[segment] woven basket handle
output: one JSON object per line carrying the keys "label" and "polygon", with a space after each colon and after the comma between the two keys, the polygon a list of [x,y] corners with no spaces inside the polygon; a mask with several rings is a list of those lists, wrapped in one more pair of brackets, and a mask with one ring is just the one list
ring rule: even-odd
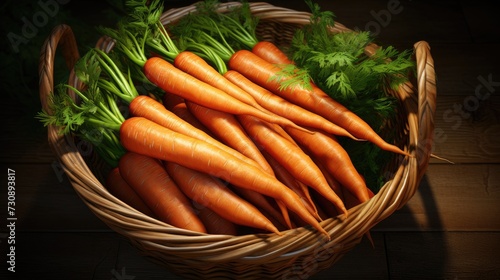
{"label": "woven basket handle", "polygon": [[432,149],[434,134],[434,119],[436,107],[436,78],[433,58],[430,53],[430,47],[428,43],[424,41],[421,41],[414,44],[415,55],[417,66],[418,110],[418,122],[417,149],[416,153],[418,165],[418,174],[417,178],[421,179],[427,168]]}
{"label": "woven basket handle", "polygon": [[52,94],[54,87],[54,66],[56,49],[59,45],[62,49],[61,52],[65,60],[67,67],[71,72],[79,58],[80,58],[76,41],[74,34],[71,28],[67,25],[62,24],[55,27],[44,43],[41,50],[39,68],[39,92],[41,101],[42,109],[51,115],[52,113],[49,102],[50,102],[50,95]]}

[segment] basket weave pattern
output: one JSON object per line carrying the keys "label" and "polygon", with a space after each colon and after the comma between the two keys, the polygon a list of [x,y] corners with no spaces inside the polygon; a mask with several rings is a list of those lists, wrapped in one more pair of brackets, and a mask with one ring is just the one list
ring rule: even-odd
{"label": "basket weave pattern", "polygon": [[[390,177],[377,195],[367,202],[350,209],[347,220],[331,218],[320,223],[332,238],[326,243],[322,235],[306,226],[286,231],[280,236],[273,234],[230,236],[201,234],[173,227],[139,212],[112,196],[102,185],[102,167],[93,165],[80,154],[73,137],[58,135],[58,127],[48,126],[48,142],[62,165],[75,190],[92,212],[112,229],[125,237],[146,256],[163,265],[173,272],[188,278],[260,278],[283,279],[297,276],[305,278],[332,265],[347,252],[352,249],[371,228],[400,208],[413,196],[428,165],[433,138],[436,91],[434,67],[428,44],[422,41],[414,45],[417,67],[416,80],[405,84],[392,93],[402,102],[400,110],[403,116],[395,127],[399,130],[399,145],[414,156],[395,163],[389,167]],[[71,72],[79,57],[76,41],[70,27],[62,24],[56,27],[43,46],[40,61],[40,96],[43,109],[50,112],[50,96],[54,90],[53,67],[56,50],[59,46]],[[258,36],[264,40],[272,41],[278,45],[288,44],[295,29],[309,23],[310,14],[262,3],[250,3],[253,14],[259,17]],[[195,9],[195,5],[169,10],[162,15],[162,24],[174,22]],[[103,38],[97,42],[97,47],[107,51],[113,48],[113,41]],[[224,12],[240,3],[231,2],[219,5],[219,12]],[[332,32],[340,32],[350,30],[339,23],[331,28]],[[78,80],[71,73],[69,83],[79,88]],[[365,51],[373,52],[372,46]]]}

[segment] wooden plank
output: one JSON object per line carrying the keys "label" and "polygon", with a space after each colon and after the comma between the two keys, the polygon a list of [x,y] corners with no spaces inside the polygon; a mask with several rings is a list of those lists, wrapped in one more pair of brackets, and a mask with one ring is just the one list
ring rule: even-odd
{"label": "wooden plank", "polygon": [[[15,263],[15,274],[7,270],[7,265],[3,264],[0,273],[0,279],[49,279],[58,280],[73,279],[77,280],[98,279],[113,279],[112,271],[116,270],[115,266],[116,256],[120,242],[116,234],[108,233],[64,233],[52,232],[48,233],[30,232],[16,232]],[[0,244],[2,255],[4,257],[7,250],[5,241]]]}
{"label": "wooden plank", "polygon": [[[50,165],[34,164],[23,164],[15,163],[7,166],[16,171],[16,212],[18,230],[31,231],[73,231],[104,230],[110,231],[108,227],[90,211],[71,186],[67,177],[60,174],[61,170]],[[1,194],[6,199],[7,189],[2,187]]]}
{"label": "wooden plank", "polygon": [[[433,153],[456,163],[499,163],[500,157],[500,125],[499,118],[500,98],[496,95],[492,95],[486,100],[478,100],[473,97],[449,96],[437,96],[437,107],[435,115],[435,125],[434,148]],[[432,159],[431,163],[444,163],[443,161]]]}
{"label": "wooden plank", "polygon": [[[435,118],[435,127],[436,131],[434,153],[453,161],[462,163],[497,162],[500,158],[500,142],[496,140],[500,137],[500,111],[500,96],[492,94],[483,100],[479,100],[472,94],[467,96],[457,95],[443,95],[437,94],[437,108]],[[44,163],[52,165],[58,164],[48,144],[46,132],[41,130],[19,129],[21,127],[28,127],[21,121],[14,118],[5,124],[5,137],[0,138],[0,144],[4,149],[0,162],[8,164],[17,163]],[[441,163],[437,159],[432,163]]]}
{"label": "wooden plank", "polygon": [[[66,232],[21,232],[17,234],[16,259],[16,276],[20,276],[24,279],[34,279],[38,278],[59,280],[66,279],[93,279],[97,280],[106,279],[184,279],[169,271],[164,267],[151,261],[143,255],[126,240],[114,233]],[[383,233],[373,233],[373,237],[376,247],[372,248],[370,242],[364,240],[331,267],[314,275],[310,279],[332,279],[332,277],[342,279],[387,279],[388,274]],[[3,268],[0,272],[0,278],[5,280],[9,274]],[[1,252],[5,252],[7,243],[3,241],[0,245]],[[363,264],[363,269],[359,269],[359,263]]]}
{"label": "wooden plank", "polygon": [[500,275],[499,257],[500,243],[500,232],[435,232],[413,233],[395,233],[386,233],[386,241],[390,279],[499,279]]}
{"label": "wooden plank", "polygon": [[[376,230],[440,230],[444,229],[457,230],[500,230],[499,220],[492,213],[500,214],[500,210],[498,202],[500,198],[499,174],[500,164],[430,164],[419,190],[407,205],[376,226]],[[21,229],[42,231],[51,230],[66,231],[85,230],[109,230],[107,226],[93,214],[76,194],[65,177],[60,182],[54,169],[47,165],[15,164],[10,166],[16,170],[17,174],[16,213]],[[7,194],[2,190],[3,195]]]}
{"label": "wooden plank", "polygon": [[[362,242],[330,268],[315,275],[309,279],[399,279],[448,278],[495,279],[500,277],[500,268],[497,263],[500,246],[500,232],[389,232],[387,233],[373,233],[374,239],[381,249],[373,249],[367,240]],[[16,259],[16,279],[33,279],[37,278],[48,279],[96,279],[181,279],[143,256],[125,240],[113,233],[21,232],[17,234]],[[3,268],[0,272],[0,278],[9,280],[10,273]],[[1,242],[0,247],[5,253],[7,242]]]}
{"label": "wooden plank", "polygon": [[[500,150],[498,138],[500,131],[498,111],[500,99],[497,95],[491,95],[485,100],[479,100],[473,95],[465,96],[448,96],[438,95],[437,100],[435,149],[434,153],[453,161],[466,163],[475,162],[498,162]],[[0,161],[6,163],[24,162],[58,164],[47,142],[46,134],[41,133],[31,133],[26,130],[19,130],[19,125],[14,122],[9,122],[5,127],[7,136],[0,140],[0,145],[5,149]],[[441,162],[433,160],[434,164]]]}
{"label": "wooden plank", "polygon": [[[376,233],[372,235],[375,246],[374,248],[368,240],[364,239],[355,247],[332,266],[313,275],[307,278],[312,280],[329,279],[387,279],[388,272],[385,254],[384,238],[383,233]],[[149,279],[182,279],[165,270],[162,266],[152,262],[145,258],[133,247],[127,243],[121,244],[116,267],[126,267],[127,274]],[[359,269],[359,263],[363,263],[363,270]]]}
{"label": "wooden plank", "polygon": [[[55,156],[48,142],[47,131],[42,125],[41,123],[35,122],[22,118],[22,115],[10,115],[3,129],[5,134],[0,139],[0,145],[2,148],[2,154],[0,158],[0,163],[8,164],[21,163],[45,164],[54,165],[58,164]],[[89,146],[87,142],[82,140],[76,140],[76,147],[84,154],[89,154]]]}
{"label": "wooden plank", "polygon": [[496,43],[477,43],[473,44],[465,43],[445,43],[430,41],[431,53],[434,62],[437,79],[438,96],[449,95],[476,96],[476,89],[479,96],[487,95],[488,92],[492,93],[499,90],[500,72],[497,66],[500,62],[500,58],[497,54],[500,44]]}
{"label": "wooden plank", "polygon": [[426,174],[417,192],[404,207],[394,213],[389,217],[375,226],[374,230],[379,231],[428,231],[432,230],[489,231],[500,231],[500,203],[500,164],[474,164],[440,165],[433,164],[429,166]]}
{"label": "wooden plank", "polygon": [[387,279],[388,277],[387,263],[385,249],[385,242],[383,233],[375,232],[371,234],[374,242],[374,246],[365,238],[357,245],[352,250],[347,253],[331,267],[312,276],[310,279],[319,280],[342,279]]}
{"label": "wooden plank", "polygon": [[10,164],[17,163],[46,163],[51,164],[56,160],[48,143],[46,130],[42,126],[41,124],[25,118],[20,114],[10,114],[3,128],[4,133],[0,139],[0,147],[2,147],[2,154],[0,158],[0,163]]}

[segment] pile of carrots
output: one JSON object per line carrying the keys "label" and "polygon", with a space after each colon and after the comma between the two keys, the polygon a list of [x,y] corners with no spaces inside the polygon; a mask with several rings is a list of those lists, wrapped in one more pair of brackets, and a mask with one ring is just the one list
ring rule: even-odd
{"label": "pile of carrots", "polygon": [[[386,142],[356,115],[328,96],[312,83],[282,88],[287,77],[276,78],[285,64],[293,64],[282,51],[270,42],[258,42],[250,49],[236,49],[225,61],[226,69],[220,72],[208,58],[201,53],[185,49],[180,50],[171,44],[167,50],[169,57],[144,47],[147,43],[134,45],[134,49],[124,43],[137,40],[137,33],[113,33],[108,30],[107,34],[121,34],[114,38],[117,42],[112,54],[93,49],[82,60],[79,75],[87,84],[87,89],[83,91],[72,89],[96,106],[88,116],[90,126],[103,127],[116,136],[123,150],[121,154],[113,154],[117,162],[104,184],[109,192],[134,208],[173,226],[202,233],[217,234],[273,233],[281,235],[281,231],[300,226],[310,226],[330,238],[319,222],[330,217],[348,218],[348,209],[370,199],[374,195],[353,165],[347,153],[338,142],[338,137],[348,137],[355,141],[371,141],[382,149],[406,156],[410,155],[397,147]],[[127,104],[129,113],[126,117],[100,122],[93,120],[100,115],[118,115],[117,104]],[[148,14],[159,13],[160,4],[144,7]],[[147,85],[152,91],[138,93],[138,84]],[[160,28],[163,39],[170,40],[168,34]],[[145,27],[151,30],[159,25],[155,24]],[[94,71],[99,74],[91,81]]]}

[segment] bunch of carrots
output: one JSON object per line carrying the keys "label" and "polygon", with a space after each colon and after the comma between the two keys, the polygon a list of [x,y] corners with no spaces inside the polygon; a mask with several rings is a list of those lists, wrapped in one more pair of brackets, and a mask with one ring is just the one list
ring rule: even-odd
{"label": "bunch of carrots", "polygon": [[[53,97],[53,115],[41,111],[39,117],[44,123],[58,125],[63,133],[72,133],[91,142],[99,154],[112,168],[105,183],[109,192],[136,209],[176,227],[203,233],[236,235],[251,232],[269,232],[279,234],[284,230],[300,226],[310,226],[330,238],[319,222],[330,217],[347,218],[349,208],[369,200],[374,194],[353,165],[349,156],[339,143],[338,138],[349,138],[353,141],[370,141],[382,149],[405,157],[409,154],[386,142],[359,117],[327,95],[312,82],[296,83],[292,74],[282,72],[284,65],[294,65],[283,52],[272,43],[258,40],[253,32],[241,20],[241,15],[250,14],[248,3],[242,3],[237,17],[215,13],[215,1],[207,1],[199,8],[199,12],[166,30],[160,21],[162,2],[130,0],[127,4],[132,12],[114,28],[101,28],[102,33],[116,40],[114,48],[108,53],[98,49],[91,49],[78,61],[75,72],[84,85],[81,90],[62,83]],[[74,100],[68,97],[67,91],[73,91],[78,98]]]}

